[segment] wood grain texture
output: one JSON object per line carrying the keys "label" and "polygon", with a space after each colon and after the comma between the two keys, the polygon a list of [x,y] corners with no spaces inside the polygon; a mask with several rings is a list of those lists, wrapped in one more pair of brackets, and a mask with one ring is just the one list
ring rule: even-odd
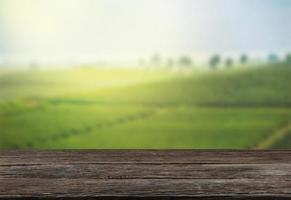
{"label": "wood grain texture", "polygon": [[137,199],[259,199],[291,199],[291,151],[181,151],[144,151],[132,150],[128,151],[104,150],[66,150],[62,151],[0,151],[0,199]]}

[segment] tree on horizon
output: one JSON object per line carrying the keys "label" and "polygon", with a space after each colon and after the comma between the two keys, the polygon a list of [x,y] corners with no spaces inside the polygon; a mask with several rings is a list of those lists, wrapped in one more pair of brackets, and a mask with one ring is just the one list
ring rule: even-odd
{"label": "tree on horizon", "polygon": [[210,58],[209,63],[210,68],[214,70],[214,69],[218,69],[217,68],[220,63],[221,59],[220,55],[216,54],[214,55]]}

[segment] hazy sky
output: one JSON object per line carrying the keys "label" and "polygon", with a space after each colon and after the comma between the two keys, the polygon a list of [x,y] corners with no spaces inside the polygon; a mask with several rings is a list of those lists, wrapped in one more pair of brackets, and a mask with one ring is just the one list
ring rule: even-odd
{"label": "hazy sky", "polygon": [[123,57],[135,55],[147,55],[156,52],[170,54],[204,52],[245,52],[264,51],[291,50],[291,0],[0,0],[0,56],[39,58],[50,57],[56,57],[60,58],[67,57]]}

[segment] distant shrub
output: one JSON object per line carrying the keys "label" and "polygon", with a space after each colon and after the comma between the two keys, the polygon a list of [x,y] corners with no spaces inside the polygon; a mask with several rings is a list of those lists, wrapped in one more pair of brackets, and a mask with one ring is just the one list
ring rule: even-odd
{"label": "distant shrub", "polygon": [[191,58],[188,56],[182,56],[179,61],[179,65],[183,67],[188,67],[192,66],[193,63]]}
{"label": "distant shrub", "polygon": [[286,59],[286,63],[290,63],[291,65],[291,54],[287,54],[286,57],[285,61]]}
{"label": "distant shrub", "polygon": [[232,58],[227,58],[225,61],[225,65],[227,68],[231,68],[233,66],[234,62]]}
{"label": "distant shrub", "polygon": [[209,63],[209,65],[211,69],[217,69],[218,65],[220,64],[221,58],[218,54],[214,55],[210,58]]}
{"label": "distant shrub", "polygon": [[268,55],[268,60],[270,63],[274,63],[279,61],[279,59],[277,55],[273,53],[272,53]]}
{"label": "distant shrub", "polygon": [[161,59],[160,55],[156,54],[154,55],[153,55],[151,59],[151,63],[154,65],[160,65],[161,63]]}
{"label": "distant shrub", "polygon": [[246,64],[248,61],[248,56],[246,54],[242,54],[244,55],[241,55],[240,60],[241,64]]}

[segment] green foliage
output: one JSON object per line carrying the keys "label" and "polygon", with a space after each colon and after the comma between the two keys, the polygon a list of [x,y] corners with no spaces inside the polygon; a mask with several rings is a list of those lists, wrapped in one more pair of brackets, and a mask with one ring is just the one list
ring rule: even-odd
{"label": "green foliage", "polygon": [[185,67],[191,67],[193,63],[191,57],[187,56],[182,56],[179,61],[180,66]]}
{"label": "green foliage", "polygon": [[152,56],[151,61],[152,65],[155,66],[159,66],[161,64],[162,60],[160,55],[158,54],[156,54]]}
{"label": "green foliage", "polygon": [[278,141],[274,144],[273,145],[271,148],[274,149],[290,149],[291,145],[291,131],[289,131],[286,137],[283,138]]}
{"label": "green foliage", "polygon": [[291,54],[287,54],[286,57],[286,63],[290,64],[291,62]]}
{"label": "green foliage", "polygon": [[247,63],[249,58],[248,57],[246,54],[242,54],[244,55],[241,55],[240,60],[241,64],[246,64]]}
{"label": "green foliage", "polygon": [[214,55],[210,58],[209,63],[211,69],[216,69],[220,63],[221,59],[222,58],[218,55]]}
{"label": "green foliage", "polygon": [[283,109],[271,109],[257,108],[253,109],[235,108],[198,108],[194,106],[171,106],[166,108],[159,110],[152,116],[146,118],[135,120],[115,126],[112,126],[102,130],[94,129],[88,134],[73,136],[67,139],[63,139],[56,141],[51,141],[43,145],[47,148],[90,148],[111,149],[109,148],[124,149],[133,148],[138,149],[142,148],[147,149],[165,149],[169,148],[182,149],[229,148],[233,149],[246,148],[253,148],[258,142],[266,137],[274,131],[287,118],[291,118],[291,112]]}
{"label": "green foliage", "polygon": [[233,67],[234,62],[232,58],[227,58],[225,61],[225,65],[228,69],[229,68]]}
{"label": "green foliage", "polygon": [[[172,148],[253,148],[259,143],[277,130],[291,121],[290,64],[277,64],[268,66],[246,69],[225,70],[216,72],[174,73],[168,70],[148,70],[84,69],[49,71],[29,71],[0,73],[0,148],[18,148],[22,149],[31,148],[155,148],[159,149]],[[276,146],[290,147],[290,144],[280,142]]]}
{"label": "green foliage", "polygon": [[273,53],[271,53],[268,57],[268,61],[271,63],[275,63],[279,61],[279,59],[277,55]]}

